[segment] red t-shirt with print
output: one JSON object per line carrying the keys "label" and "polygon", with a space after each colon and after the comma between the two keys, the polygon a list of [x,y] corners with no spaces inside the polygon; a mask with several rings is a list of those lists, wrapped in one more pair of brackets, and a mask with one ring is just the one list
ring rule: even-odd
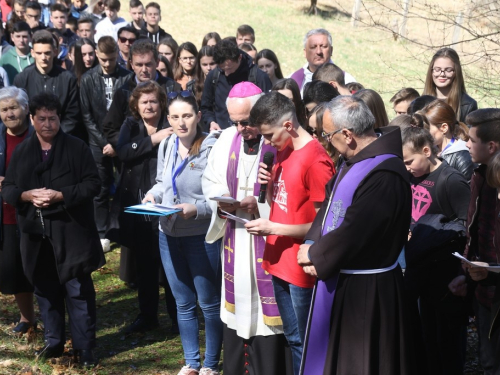
{"label": "red t-shirt with print", "polygon": [[[323,202],[325,195],[325,186],[335,173],[334,164],[320,143],[316,140],[312,140],[299,150],[288,148],[278,153],[277,162],[273,168],[273,193],[271,206],[270,221],[283,224],[295,225],[313,222],[317,212],[314,207],[314,202]],[[262,266],[267,272],[294,285],[305,288],[312,288],[315,283],[315,278],[306,274],[297,263],[297,255],[299,247],[304,240],[285,236],[267,235],[265,251]]]}

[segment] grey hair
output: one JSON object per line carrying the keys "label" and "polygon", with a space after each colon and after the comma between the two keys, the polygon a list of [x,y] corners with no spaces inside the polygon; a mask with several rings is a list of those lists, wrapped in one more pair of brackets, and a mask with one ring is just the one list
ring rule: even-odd
{"label": "grey hair", "polygon": [[228,104],[230,99],[249,99],[251,104],[251,108],[253,108],[253,107],[257,101],[264,93],[260,93],[255,95],[243,98],[229,98],[229,96],[226,100],[226,108]]}
{"label": "grey hair", "polygon": [[349,129],[357,136],[362,136],[374,129],[375,122],[375,118],[366,104],[360,99],[356,97],[344,95],[345,96],[338,96],[328,103],[326,107],[329,110],[332,121],[337,130],[342,129]]}
{"label": "grey hair", "polygon": [[24,109],[25,114],[29,114],[29,101],[27,93],[22,89],[18,88],[14,86],[9,86],[0,89],[0,101],[13,99],[17,101],[18,105]]}
{"label": "grey hair", "polygon": [[311,36],[320,34],[323,35],[327,36],[328,42],[331,48],[332,46],[332,37],[330,33],[330,32],[325,29],[321,28],[317,28],[319,29],[315,29],[308,31],[303,40],[303,45],[305,49],[307,41]]}

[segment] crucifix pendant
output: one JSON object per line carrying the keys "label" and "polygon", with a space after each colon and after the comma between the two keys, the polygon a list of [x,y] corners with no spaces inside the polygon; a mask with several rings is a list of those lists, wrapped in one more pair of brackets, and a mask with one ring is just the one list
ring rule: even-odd
{"label": "crucifix pendant", "polygon": [[245,187],[241,187],[238,189],[245,191],[245,197],[247,196],[247,192],[249,191],[253,191],[253,189],[248,187],[248,178],[246,178],[246,180]]}

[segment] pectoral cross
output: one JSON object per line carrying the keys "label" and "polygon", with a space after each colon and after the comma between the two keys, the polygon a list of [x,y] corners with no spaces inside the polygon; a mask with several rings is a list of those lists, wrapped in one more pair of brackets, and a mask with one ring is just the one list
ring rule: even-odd
{"label": "pectoral cross", "polygon": [[248,182],[249,178],[246,178],[246,180],[245,187],[240,187],[239,190],[241,190],[245,191],[245,197],[247,196],[247,192],[249,191],[253,191],[253,188],[248,187]]}
{"label": "pectoral cross", "polygon": [[228,241],[228,245],[224,246],[224,249],[227,250],[228,250],[228,263],[231,263],[231,253],[234,253],[234,249],[231,248],[231,240],[229,237]]}

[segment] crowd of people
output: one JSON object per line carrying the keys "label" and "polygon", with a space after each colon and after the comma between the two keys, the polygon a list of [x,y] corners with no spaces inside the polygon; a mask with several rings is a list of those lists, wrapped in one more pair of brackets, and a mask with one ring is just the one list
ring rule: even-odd
{"label": "crowd of people", "polygon": [[[54,3],[20,0],[0,0],[2,41],[0,48],[0,154],[1,206],[0,293],[14,295],[21,318],[12,330],[20,335],[38,329],[33,296],[38,302],[45,343],[34,355],[42,359],[62,356],[66,340],[65,317],[68,313],[73,352],[83,367],[96,366],[96,298],[91,273],[103,265],[112,242],[120,245],[120,278],[137,292],[137,317],[131,322],[121,322],[125,336],[158,328],[160,287],[164,288],[171,333],[180,335],[185,362],[178,375],[225,375],[408,374],[463,374],[469,322],[473,316],[479,334],[478,353],[485,374],[500,374],[500,243],[500,108],[478,109],[477,102],[467,94],[458,53],[449,47],[438,50],[430,61],[422,94],[413,88],[402,88],[390,99],[395,115],[389,117],[382,97],[332,62],[333,40],[327,29],[313,29],[304,35],[305,64],[285,79],[277,55],[270,49],[257,50],[252,26],[242,24],[233,36],[223,38],[216,32],[206,33],[199,50],[194,42],[179,43],[160,26],[160,4],[129,0],[131,23],[119,16],[120,0],[59,0]],[[166,216],[132,215],[125,208],[142,203],[175,207],[176,213]],[[205,321],[205,353],[200,353],[198,305]]]}

